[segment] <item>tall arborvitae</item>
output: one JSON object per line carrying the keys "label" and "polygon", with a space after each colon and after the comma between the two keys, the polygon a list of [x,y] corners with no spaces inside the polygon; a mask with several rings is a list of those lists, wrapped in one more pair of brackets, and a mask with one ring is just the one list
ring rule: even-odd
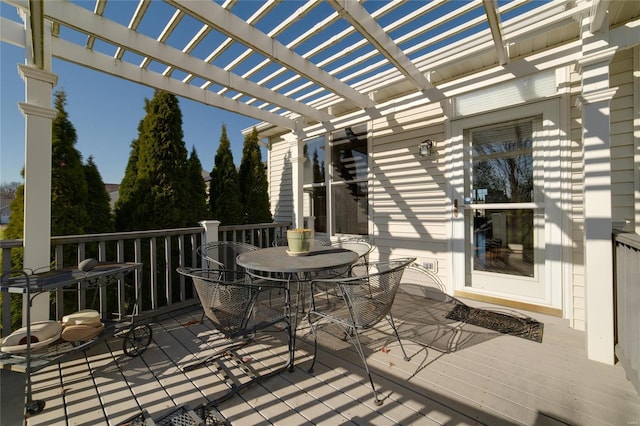
{"label": "tall arborvitae", "polygon": [[226,225],[239,224],[243,223],[243,210],[238,177],[238,172],[235,166],[225,125],[223,125],[220,139],[220,143],[215,156],[214,166],[210,174],[211,178],[209,192],[209,201],[211,208],[212,218],[220,221],[222,225]]}
{"label": "tall arborvitae", "polygon": [[194,225],[203,220],[210,218],[209,208],[207,201],[206,187],[202,173],[202,165],[197,154],[195,147],[193,147],[187,163],[187,184],[189,188],[186,195],[190,198],[187,202],[189,207],[186,213],[189,214],[188,221]]}
{"label": "tall arborvitae", "polygon": [[261,158],[261,153],[258,141],[258,134],[255,127],[251,133],[245,137],[243,149],[243,155],[240,167],[239,178],[240,188],[244,209],[244,224],[272,222],[272,216],[270,210],[270,204],[268,190],[268,183],[264,165]]}
{"label": "tall arborvitae", "polygon": [[[8,224],[3,232],[2,239],[23,239],[24,221],[24,184],[22,184],[17,187],[15,197],[11,202],[9,207],[10,211],[10,218]],[[24,249],[21,247],[11,249],[11,268],[17,270],[22,269],[23,263]]]}
{"label": "tall arborvitae", "polygon": [[90,156],[84,166],[84,173],[88,188],[88,197],[86,209],[90,219],[85,228],[85,233],[101,233],[114,231],[114,224],[110,204],[111,200],[101,176],[92,156]]}
{"label": "tall arborvitae", "polygon": [[66,235],[83,234],[89,221],[89,217],[86,210],[86,206],[88,198],[88,189],[80,154],[75,147],[77,137],[75,128],[69,120],[65,107],[66,103],[66,94],[63,90],[55,93],[55,107],[58,113],[52,124],[52,166],[51,189],[51,235]]}
{"label": "tall arborvitae", "polygon": [[[137,178],[138,162],[138,144],[137,140],[133,140],[131,144],[131,149],[130,154],[126,168],[124,177],[119,187],[119,196],[114,207],[114,219],[116,231],[126,231],[131,230],[130,225],[131,219],[135,213],[136,206],[139,202],[133,197],[139,194],[134,190]],[[140,133],[142,120],[137,128]]]}
{"label": "tall arborvitae", "polygon": [[138,128],[138,138],[133,141],[131,154],[120,194],[120,199],[116,206],[116,223],[119,231],[161,229],[196,225],[189,218],[187,172],[187,151],[183,140],[182,117],[177,96],[157,89],[152,100],[145,99],[146,116],[141,121]]}

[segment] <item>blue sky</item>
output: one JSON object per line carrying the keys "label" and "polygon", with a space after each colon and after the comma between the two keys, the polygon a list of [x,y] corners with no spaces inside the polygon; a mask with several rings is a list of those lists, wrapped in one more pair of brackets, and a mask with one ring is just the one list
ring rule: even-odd
{"label": "blue sky", "polygon": [[[67,113],[78,134],[76,146],[85,161],[92,155],[105,183],[119,183],[123,177],[130,151],[131,141],[137,137],[137,126],[144,117],[144,99],[153,97],[153,89],[66,62],[54,58],[51,70],[58,75],[57,89],[63,89],[67,94]],[[18,102],[24,102],[24,85],[18,73],[17,65],[24,62],[24,50],[6,43],[0,43],[0,183],[23,182],[20,173],[24,165],[24,119],[18,108]],[[235,163],[240,163],[244,138],[240,130],[258,124],[257,120],[194,102],[179,97],[183,120],[184,141],[189,153],[194,145],[205,170],[211,170],[220,137],[222,125],[226,125]],[[16,19],[15,9],[2,2],[0,13],[7,18]]]}

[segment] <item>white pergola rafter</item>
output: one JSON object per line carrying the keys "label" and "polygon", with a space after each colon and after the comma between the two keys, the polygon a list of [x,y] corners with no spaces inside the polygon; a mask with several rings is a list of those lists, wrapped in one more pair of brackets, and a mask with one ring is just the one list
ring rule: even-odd
{"label": "white pergola rafter", "polygon": [[[206,63],[179,50],[106,19],[98,16],[83,8],[74,5],[68,2],[56,2],[47,2],[45,12],[47,18],[104,40],[117,46],[121,46],[142,56],[151,58],[165,64],[180,64],[180,69],[203,78],[259,98],[316,121],[326,121],[331,119],[331,115],[256,84],[211,64]],[[56,56],[60,55],[64,56],[64,52],[56,52]]]}
{"label": "white pergola rafter", "polygon": [[433,88],[431,84],[407,56],[389,36],[384,30],[359,3],[349,0],[329,0],[329,4],[345,19],[376,49],[410,81],[421,91],[428,89]]}
{"label": "white pergola rafter", "polygon": [[202,90],[197,86],[185,84],[178,80],[167,78],[162,75],[126,62],[114,60],[111,56],[86,49],[65,40],[55,39],[52,42],[52,52],[54,56],[69,62],[78,64],[92,69],[137,83],[168,91],[182,97],[190,99],[208,105],[241,114],[278,125],[292,130],[296,128],[296,120],[266,111],[220,95],[214,92]]}
{"label": "white pergola rafter", "polygon": [[502,32],[497,4],[497,0],[483,0],[485,12],[494,43],[494,44],[500,65],[505,65],[508,61],[508,55],[503,41]]}
{"label": "white pergola rafter", "polygon": [[374,106],[374,102],[366,95],[361,93],[319,68],[311,62],[306,60],[277,41],[273,39],[220,6],[213,2],[166,0],[171,5],[182,10],[196,19],[209,25],[226,35],[251,48],[255,51],[285,66],[292,71],[299,74],[332,92],[354,103],[362,108],[369,108]]}

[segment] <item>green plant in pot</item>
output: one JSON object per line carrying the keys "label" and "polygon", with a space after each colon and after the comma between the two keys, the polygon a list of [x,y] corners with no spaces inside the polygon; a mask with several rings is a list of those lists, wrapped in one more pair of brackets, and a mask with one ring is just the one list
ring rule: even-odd
{"label": "green plant in pot", "polygon": [[289,252],[294,253],[305,253],[310,251],[311,239],[311,229],[303,228],[297,228],[295,229],[287,230],[287,239]]}

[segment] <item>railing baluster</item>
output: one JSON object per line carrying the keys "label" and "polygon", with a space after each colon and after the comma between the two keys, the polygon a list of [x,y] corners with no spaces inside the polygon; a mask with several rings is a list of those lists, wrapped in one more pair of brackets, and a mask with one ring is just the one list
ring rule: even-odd
{"label": "railing baluster", "polygon": [[[112,293],[105,287],[99,288],[97,295],[100,299],[99,308],[101,312],[115,313],[120,319],[132,313],[131,308],[135,299],[139,301],[136,314],[152,315],[169,310],[173,306],[185,303],[198,303],[192,292],[187,300],[188,279],[173,280],[173,271],[174,267],[172,253],[176,245],[171,242],[175,236],[178,240],[178,266],[202,266],[196,252],[197,247],[203,242],[203,227],[188,228],[64,236],[55,236],[51,238],[54,256],[54,269],[74,267],[78,265],[64,265],[64,254],[74,253],[78,263],[86,258],[88,248],[97,247],[96,258],[101,262],[121,262],[132,261],[145,264],[133,276],[118,281],[116,292],[116,307],[112,306],[114,301],[108,301],[108,295]],[[218,239],[225,241],[247,241],[260,247],[270,247],[272,237],[281,229],[288,227],[288,223],[259,224],[220,226]],[[11,250],[22,246],[22,240],[1,240],[0,244],[3,270],[11,270]],[[2,316],[3,336],[11,331],[10,297],[2,297],[3,312]],[[70,312],[64,312],[63,291],[56,291],[55,317],[59,319]],[[158,300],[159,281],[157,276],[164,273],[165,278],[166,306]],[[165,243],[165,265],[160,265],[161,260],[157,258],[157,238],[162,238]],[[79,307],[85,307],[87,301],[84,289],[78,296]],[[135,292],[126,292],[126,284],[130,279],[135,282]],[[144,260],[142,247],[148,243],[149,260]],[[125,247],[128,243],[133,245],[133,253],[125,253]],[[110,253],[111,244],[115,244],[115,253]],[[87,296],[93,297],[93,289]],[[174,291],[174,286],[179,286],[178,291]],[[145,273],[150,274],[145,281]]]}
{"label": "railing baluster", "polygon": [[164,239],[165,245],[164,243],[165,269],[165,292],[166,302],[168,306],[171,306],[173,302],[172,291],[171,268],[172,270],[171,251],[171,236],[166,236]]}

